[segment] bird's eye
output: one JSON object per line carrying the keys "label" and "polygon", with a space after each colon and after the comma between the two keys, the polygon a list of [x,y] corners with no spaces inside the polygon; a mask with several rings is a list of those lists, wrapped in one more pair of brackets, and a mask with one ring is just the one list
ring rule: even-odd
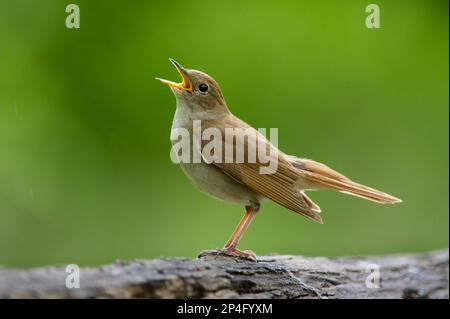
{"label": "bird's eye", "polygon": [[208,84],[202,83],[204,84],[200,84],[199,87],[198,86],[200,92],[204,93],[208,92],[209,88]]}

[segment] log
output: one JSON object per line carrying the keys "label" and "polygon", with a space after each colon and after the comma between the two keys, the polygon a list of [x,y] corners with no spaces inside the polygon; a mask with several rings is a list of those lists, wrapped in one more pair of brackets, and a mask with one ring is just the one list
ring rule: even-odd
{"label": "log", "polygon": [[31,269],[14,269],[0,268],[0,298],[270,298],[449,298],[449,257],[448,250],[419,254],[401,254],[381,256],[353,257],[314,257],[279,255],[259,256],[257,262],[222,255],[216,251],[203,252],[197,259],[181,258],[162,258],[146,260],[118,261],[112,264],[96,267],[79,268],[79,288],[67,288],[66,283],[67,276],[75,274],[66,272],[66,266],[54,266]]}

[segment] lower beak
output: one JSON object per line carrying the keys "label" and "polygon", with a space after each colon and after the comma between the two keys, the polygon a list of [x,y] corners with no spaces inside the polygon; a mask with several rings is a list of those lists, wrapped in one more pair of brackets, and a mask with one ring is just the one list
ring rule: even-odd
{"label": "lower beak", "polygon": [[166,84],[172,87],[184,90],[191,91],[193,90],[193,87],[186,70],[183,66],[173,59],[169,59],[170,62],[174,65],[181,76],[182,78],[182,82],[178,83],[171,81],[159,78],[155,78],[158,80],[165,84]]}

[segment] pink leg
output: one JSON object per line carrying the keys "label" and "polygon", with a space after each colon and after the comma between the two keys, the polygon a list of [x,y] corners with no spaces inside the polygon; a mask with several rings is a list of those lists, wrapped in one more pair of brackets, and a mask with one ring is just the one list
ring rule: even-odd
{"label": "pink leg", "polygon": [[240,240],[253,220],[257,212],[250,207],[246,207],[246,212],[235,230],[227,242],[222,250],[223,253],[235,256],[237,256],[253,260],[256,260],[256,256],[253,252],[249,251],[241,251],[236,248]]}

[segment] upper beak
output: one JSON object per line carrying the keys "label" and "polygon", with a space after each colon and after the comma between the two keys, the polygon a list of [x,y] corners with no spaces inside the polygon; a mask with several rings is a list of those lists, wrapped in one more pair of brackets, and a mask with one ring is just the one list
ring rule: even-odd
{"label": "upper beak", "polygon": [[178,83],[171,81],[159,78],[155,78],[165,84],[169,85],[169,86],[184,90],[191,91],[193,90],[192,82],[189,79],[189,78],[188,74],[186,70],[183,66],[173,59],[170,58],[169,60],[176,68],[179,73],[182,77],[182,82]]}

